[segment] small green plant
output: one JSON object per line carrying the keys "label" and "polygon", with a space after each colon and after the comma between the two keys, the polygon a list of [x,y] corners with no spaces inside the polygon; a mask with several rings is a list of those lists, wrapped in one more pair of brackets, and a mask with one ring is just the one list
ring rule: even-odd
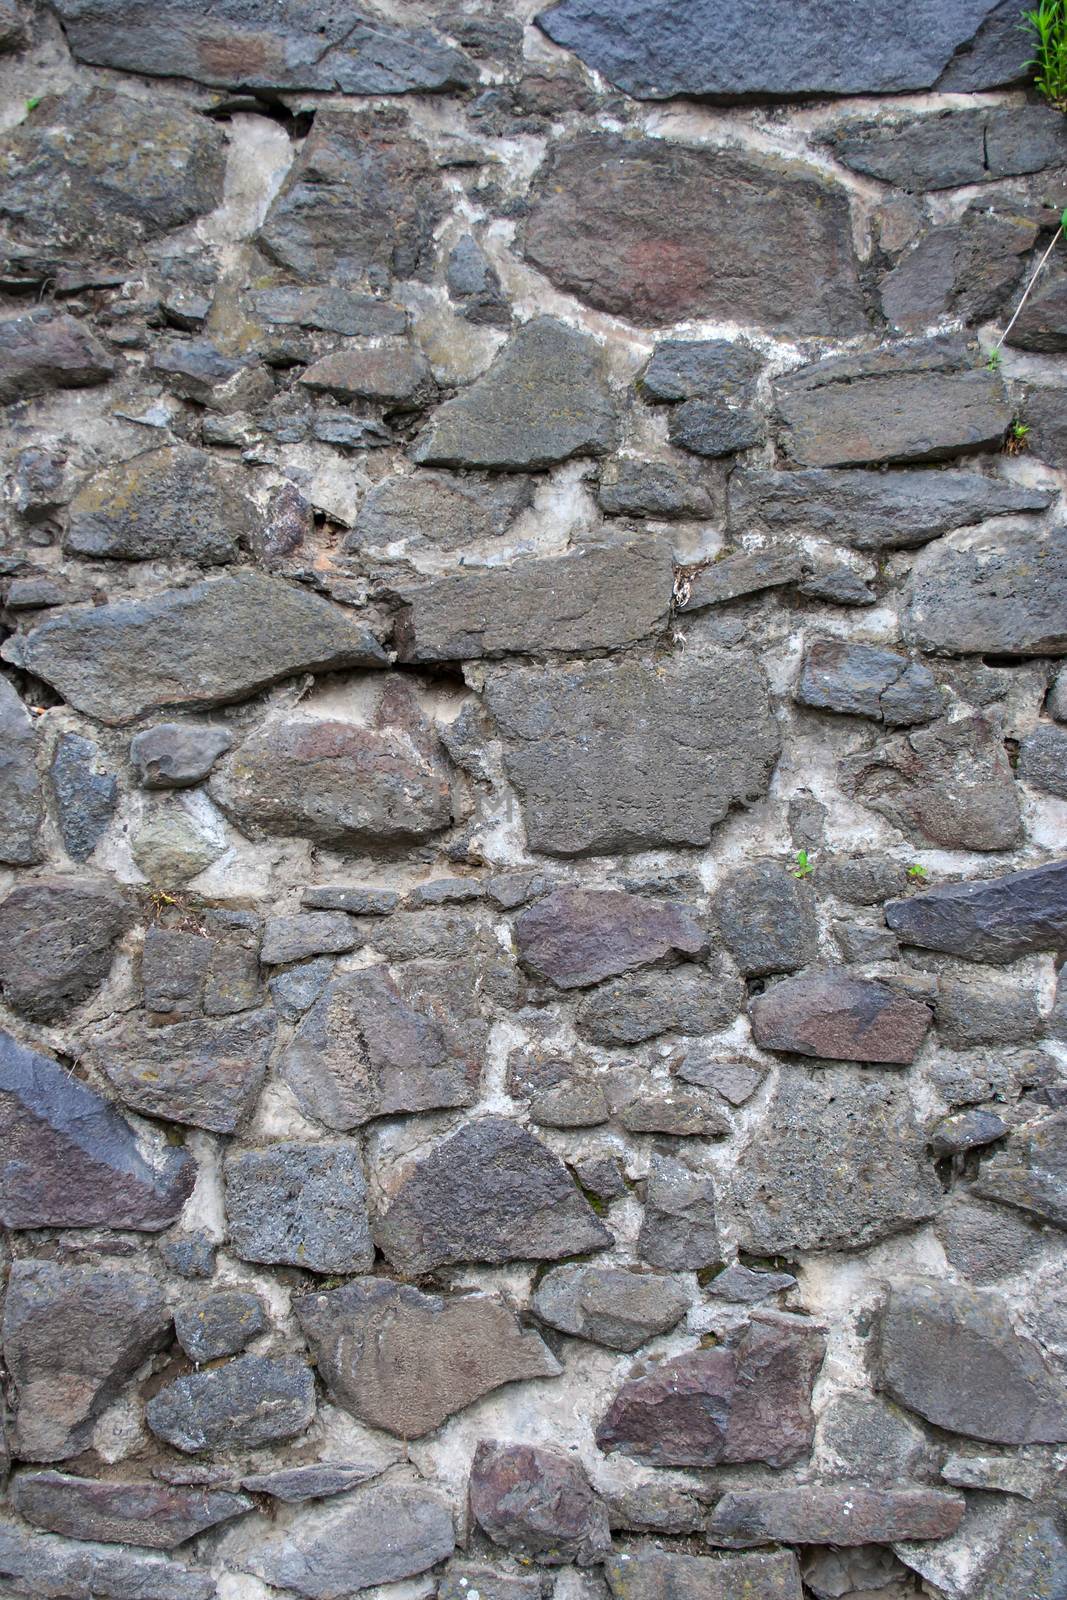
{"label": "small green plant", "polygon": [[928,871],[922,864],[917,862],[909,865],[906,870],[909,877],[924,882],[928,880]]}
{"label": "small green plant", "polygon": [[994,372],[998,371],[1002,364],[1002,357],[999,347],[995,347],[990,353],[986,365],[987,369]]}
{"label": "small green plant", "polygon": [[1005,442],[1005,449],[1008,454],[1015,455],[1019,454],[1026,450],[1031,427],[1020,419],[1016,419],[1010,425]]}
{"label": "small green plant", "polygon": [[1040,0],[1035,9],[1023,13],[1023,25],[1030,31],[1034,55],[1025,65],[1033,70],[1034,85],[1051,105],[1062,111],[1067,111],[1067,0]]}
{"label": "small green plant", "polygon": [[39,96],[34,96],[26,100],[26,110],[27,114],[32,113],[40,104],[43,97]]}
{"label": "small green plant", "polygon": [[790,874],[799,880],[814,874],[814,866],[806,849],[799,849],[795,855],[795,865]]}

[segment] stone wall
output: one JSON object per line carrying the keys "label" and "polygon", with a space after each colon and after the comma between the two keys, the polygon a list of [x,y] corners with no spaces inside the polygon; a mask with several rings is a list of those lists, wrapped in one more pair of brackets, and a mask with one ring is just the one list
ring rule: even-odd
{"label": "stone wall", "polygon": [[1067,564],[1061,492],[1067,461],[1065,244],[995,360],[988,357],[1067,201],[1067,123],[1026,89],[1018,0],[560,0],[383,0],[360,11],[325,0],[0,0],[0,381],[6,461],[0,523],[0,1348],[0,1595],[157,1600],[551,1600],[1049,1600],[1066,1596],[1067,1000],[1056,973],[1067,930]]}

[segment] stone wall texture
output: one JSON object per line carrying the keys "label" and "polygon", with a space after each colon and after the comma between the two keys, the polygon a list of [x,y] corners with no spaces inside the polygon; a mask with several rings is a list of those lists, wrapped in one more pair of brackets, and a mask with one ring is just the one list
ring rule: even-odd
{"label": "stone wall texture", "polygon": [[997,358],[989,358],[1067,202],[1067,121],[1029,88],[1016,0],[39,0],[0,2],[0,1600],[1067,1600],[1067,776],[1067,245],[1061,241]]}

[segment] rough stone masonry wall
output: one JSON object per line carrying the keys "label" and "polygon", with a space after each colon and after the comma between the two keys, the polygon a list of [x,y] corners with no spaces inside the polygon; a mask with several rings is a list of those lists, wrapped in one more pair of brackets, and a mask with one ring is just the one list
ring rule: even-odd
{"label": "rough stone masonry wall", "polygon": [[365,8],[309,0],[0,0],[0,384],[6,464],[0,522],[0,1267],[0,1595],[128,1600],[802,1600],[1063,1600],[1067,1593],[1067,984],[1056,985],[1067,934],[1067,406],[1067,246],[1061,245],[996,364],[987,355],[1067,202],[1067,122],[1026,89],[1017,0],[560,0],[382,0]]}

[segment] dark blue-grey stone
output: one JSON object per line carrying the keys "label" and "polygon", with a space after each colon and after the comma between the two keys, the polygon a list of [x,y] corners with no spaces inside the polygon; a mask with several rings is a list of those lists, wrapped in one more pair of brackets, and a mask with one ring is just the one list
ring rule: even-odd
{"label": "dark blue-grey stone", "polygon": [[105,831],[114,813],[117,801],[117,780],[113,774],[100,770],[100,752],[95,744],[75,733],[64,733],[57,743],[51,767],[51,779],[58,810],[60,831],[67,854],[75,861],[86,861]]}
{"label": "dark blue-grey stone", "polygon": [[983,881],[940,885],[912,898],[893,900],[886,907],[886,920],[903,943],[962,956],[971,960],[1003,964],[1031,951],[1067,949],[1067,858],[1041,866]]}

